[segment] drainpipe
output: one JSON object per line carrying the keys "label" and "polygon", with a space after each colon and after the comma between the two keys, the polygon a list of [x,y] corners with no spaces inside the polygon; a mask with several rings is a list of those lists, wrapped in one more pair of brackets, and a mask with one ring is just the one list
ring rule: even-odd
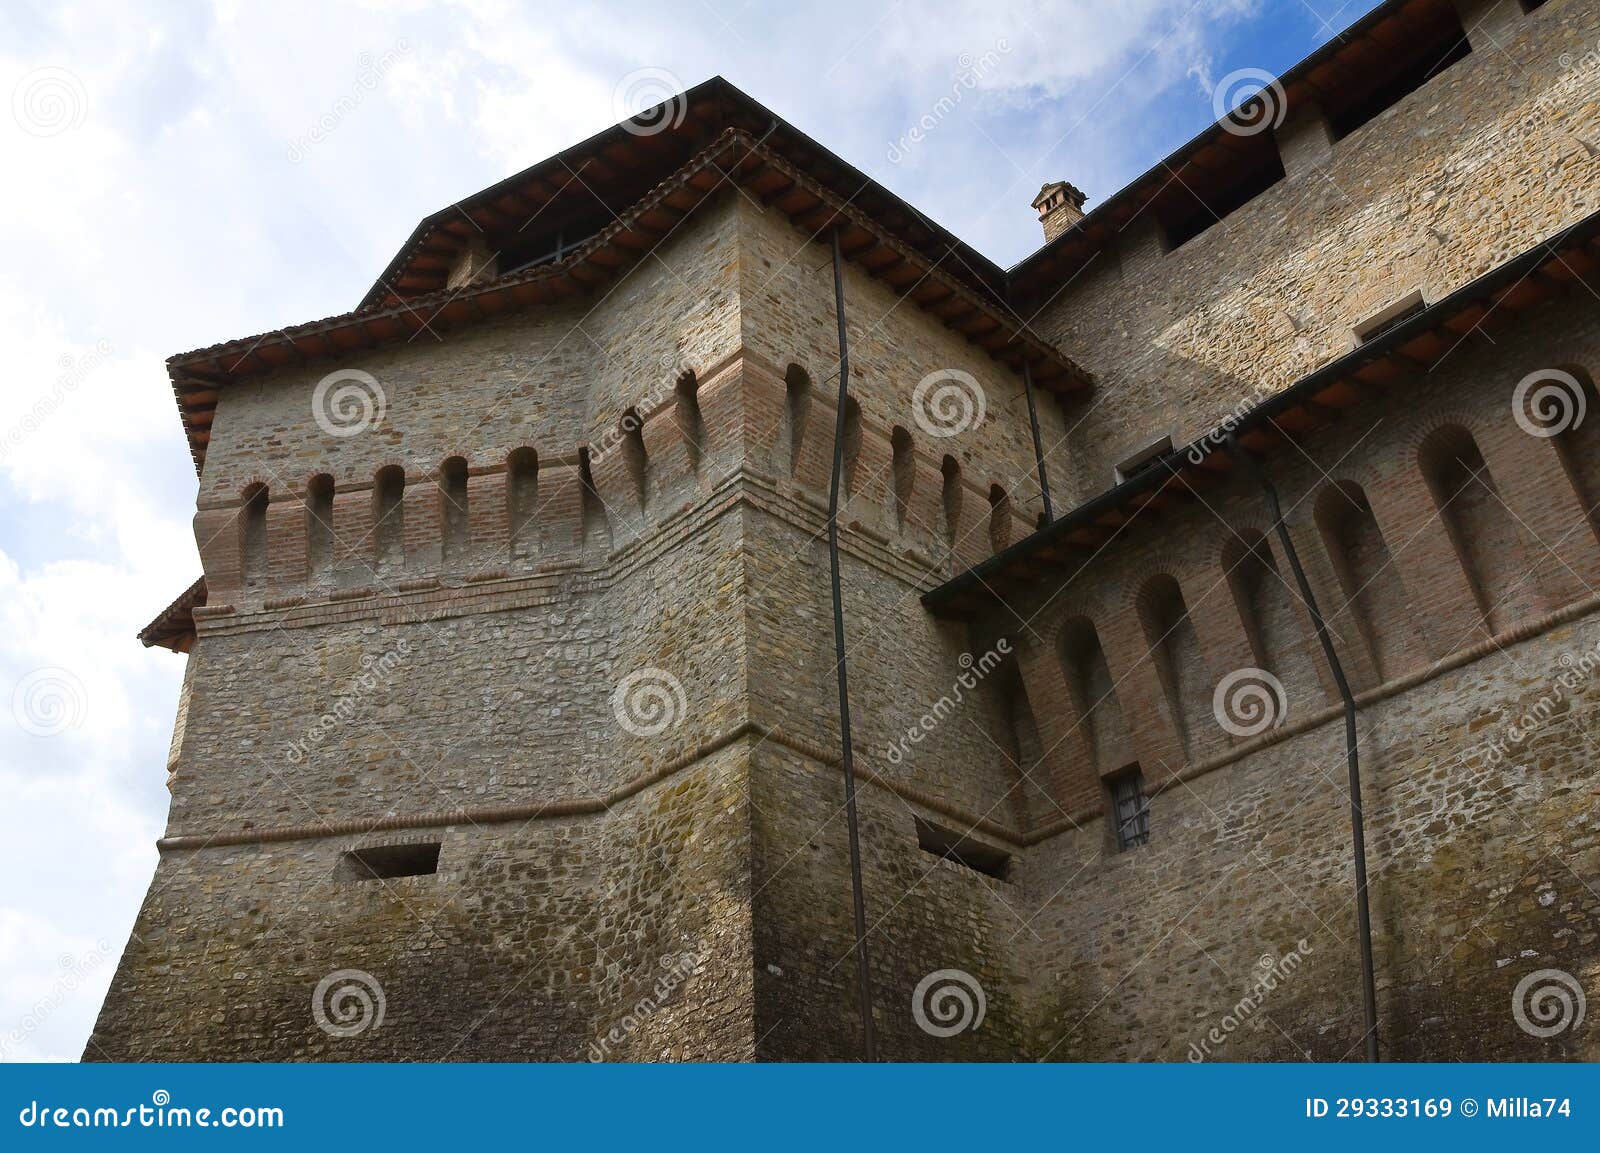
{"label": "drainpipe", "polygon": [[1363,815],[1357,743],[1357,710],[1355,700],[1283,517],[1277,491],[1254,457],[1239,445],[1236,432],[1228,432],[1227,445],[1230,455],[1243,461],[1248,472],[1262,489],[1273,527],[1293,573],[1302,598],[1312,618],[1316,636],[1341,697],[1344,710],[1346,751],[1356,885],[1356,895],[1365,1027],[1364,1042],[1367,1062],[1380,1061]]}
{"label": "drainpipe", "polygon": [[1054,520],[1049,490],[1033,384],[1030,365],[1024,353],[1023,366],[1023,377],[1033,440],[1045,522],[1050,523]]}
{"label": "drainpipe", "polygon": [[830,560],[836,666],[840,708],[841,760],[844,782],[852,890],[858,993],[861,1017],[864,1061],[877,1061],[871,994],[852,743],[841,588],[837,522],[842,476],[849,368],[839,230],[834,228],[831,239],[839,354],[839,384],[827,527]]}

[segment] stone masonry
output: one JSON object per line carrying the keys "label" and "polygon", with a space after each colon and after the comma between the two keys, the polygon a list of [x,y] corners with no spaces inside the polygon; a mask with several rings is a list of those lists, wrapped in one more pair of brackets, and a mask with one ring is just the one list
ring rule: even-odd
{"label": "stone masonry", "polygon": [[[188,654],[160,862],[84,1058],[118,1060],[854,1060],[861,1052],[826,533],[839,358],[829,231],[872,233],[843,264],[850,361],[840,545],[874,1018],[883,1057],[907,1060],[1359,1060],[1363,1029],[1340,699],[1259,493],[1231,464],[1236,426],[1280,491],[1290,534],[1357,696],[1381,1041],[1391,1059],[1600,1059],[1594,1023],[1527,1028],[1527,980],[1600,993],[1600,402],[1600,263],[1586,229],[1600,206],[1600,3],[1394,0],[1371,19],[1458,20],[1471,50],[1349,132],[1297,97],[1271,135],[1284,175],[1176,245],[1151,213],[1055,280],[1044,261],[1098,234],[1075,200],[1041,252],[1013,270],[939,266],[907,213],[829,197],[817,146],[791,133],[687,199],[701,103],[637,158],[658,185],[596,246],[522,269],[489,241],[423,229],[384,279],[433,286],[267,342],[290,352],[174,357],[174,379],[200,472],[195,525],[205,592],[158,641]],[[1382,357],[1279,421],[1256,409],[1360,348]],[[1039,431],[1059,530],[1046,525],[1021,362],[1094,383],[1038,389]],[[902,266],[1015,333],[1001,348],[894,278]],[[1266,724],[1241,727],[1221,692],[1241,672],[1282,687]],[[1393,349],[1363,325],[1415,293],[1429,333]],[[412,341],[384,327],[430,301],[465,318]],[[1148,841],[1126,845],[1115,796],[1136,766]],[[1139,505],[1141,455],[1185,474]],[[1567,408],[1554,428],[1520,385],[1536,375]],[[526,304],[513,293],[600,275],[614,279]],[[605,264],[659,217],[649,258]],[[1532,250],[1541,271],[1493,279]],[[1195,444],[1194,462],[1145,446]],[[825,207],[789,208],[801,187]]]}

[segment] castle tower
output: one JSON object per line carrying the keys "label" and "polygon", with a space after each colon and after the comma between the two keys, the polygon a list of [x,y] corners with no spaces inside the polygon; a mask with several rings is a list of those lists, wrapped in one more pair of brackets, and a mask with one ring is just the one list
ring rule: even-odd
{"label": "castle tower", "polygon": [[[839,239],[850,366],[839,524],[874,1018],[883,1056],[900,1059],[1344,1058],[1362,1042],[1341,708],[1282,541],[1242,467],[1246,453],[1282,490],[1289,536],[1359,698],[1381,1038],[1396,1057],[1597,1056],[1590,1032],[1535,1036],[1509,1010],[1522,978],[1547,969],[1600,989],[1592,722],[1600,587],[1600,445],[1582,420],[1555,429],[1528,398],[1552,381],[1570,409],[1593,403],[1600,231],[1600,69],[1582,64],[1600,32],[1596,5],[1562,0],[1487,25],[1438,0],[1391,0],[1272,87],[1264,122],[1233,114],[1087,215],[1070,184],[1042,190],[1047,245],[1004,271],[719,79],[424,220],[354,312],[176,356],[168,364],[200,478],[195,527],[205,575],[142,634],[188,656],[160,863],[85,1056],[115,1059],[853,1059],[861,1050],[825,528],[840,359],[830,241]],[[1515,742],[1494,736],[1542,697],[1559,696]],[[1235,711],[1243,674],[1267,712]],[[1057,518],[1043,519],[1041,455]]]}

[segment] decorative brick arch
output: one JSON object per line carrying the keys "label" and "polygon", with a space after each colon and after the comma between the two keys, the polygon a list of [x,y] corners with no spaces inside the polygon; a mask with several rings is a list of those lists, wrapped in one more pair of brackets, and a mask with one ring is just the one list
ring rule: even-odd
{"label": "decorative brick arch", "polygon": [[1162,576],[1170,577],[1182,587],[1194,575],[1191,571],[1185,575],[1186,566],[1181,566],[1168,559],[1150,558],[1142,561],[1131,569],[1117,602],[1120,611],[1138,613],[1142,607],[1144,590],[1152,579]]}
{"label": "decorative brick arch", "polygon": [[1268,536],[1272,528],[1267,518],[1258,511],[1253,510],[1245,515],[1233,517],[1228,524],[1214,531],[1203,555],[1205,564],[1218,570],[1221,574],[1226,575],[1229,553],[1240,546],[1242,540]]}
{"label": "decorative brick arch", "polygon": [[1141,577],[1129,598],[1175,729],[1180,747],[1187,758],[1194,761],[1197,747],[1210,733],[1211,690],[1203,650],[1190,613],[1182,582],[1169,566],[1151,566],[1154,570]]}
{"label": "decorative brick arch", "polygon": [[1133,758],[1133,745],[1118,693],[1105,652],[1101,632],[1092,617],[1082,612],[1061,615],[1049,633],[1052,657],[1060,662],[1070,704],[1075,713],[1074,722],[1097,776],[1114,771]]}
{"label": "decorative brick arch", "polygon": [[531,560],[537,551],[540,456],[535,446],[523,445],[508,451],[502,463],[506,476],[505,494],[506,506],[506,546],[510,560]]}
{"label": "decorative brick arch", "polygon": [[1481,449],[1486,437],[1481,421],[1437,418],[1428,420],[1428,431],[1418,439],[1414,460],[1488,631],[1496,634],[1532,613],[1538,590],[1529,584],[1530,568],[1519,537],[1516,519],[1501,497],[1494,475]]}
{"label": "decorative brick arch", "polygon": [[1566,374],[1578,383],[1578,394],[1571,406],[1564,409],[1557,405],[1549,422],[1540,422],[1541,427],[1560,428],[1549,438],[1596,541],[1600,544],[1600,396],[1591,373],[1585,366],[1575,363],[1562,363],[1555,366],[1555,372]]}
{"label": "decorative brick arch", "polygon": [[263,481],[253,480],[241,488],[238,520],[240,569],[243,586],[247,589],[265,589],[268,577],[268,505],[270,501],[270,486]]}
{"label": "decorative brick arch", "polygon": [[[1312,497],[1312,518],[1333,572],[1337,600],[1323,608],[1329,627],[1337,636],[1355,638],[1365,647],[1378,682],[1394,678],[1426,664],[1427,647],[1401,566],[1396,562],[1374,513],[1364,485],[1346,474],[1324,482]],[[1340,627],[1346,622],[1354,628]]]}
{"label": "decorative brick arch", "polygon": [[246,475],[236,488],[236,502],[241,508],[260,490],[267,490],[269,502],[271,498],[272,483],[273,477],[261,472],[251,472]]}
{"label": "decorative brick arch", "polygon": [[371,544],[372,555],[379,567],[399,567],[404,565],[405,542],[404,538],[405,492],[410,480],[403,466],[397,463],[382,464],[373,471],[371,513],[372,521]]}
{"label": "decorative brick arch", "polygon": [[1441,430],[1459,428],[1466,431],[1480,446],[1493,432],[1481,415],[1452,405],[1437,404],[1428,406],[1420,413],[1407,433],[1405,441],[1405,459],[1415,466],[1419,461],[1428,442],[1441,434]]}
{"label": "decorative brick arch", "polygon": [[988,532],[990,551],[996,555],[1012,543],[1012,499],[1008,491],[999,483],[991,483],[989,487],[988,500],[989,505]]}
{"label": "decorative brick arch", "polygon": [[1235,531],[1223,543],[1218,557],[1250,653],[1256,665],[1282,680],[1292,701],[1320,699],[1322,694],[1319,672],[1309,648],[1311,642],[1302,605],[1290,574],[1280,569],[1269,527],[1258,520],[1235,526]]}
{"label": "decorative brick arch", "polygon": [[797,362],[789,362],[784,371],[784,392],[782,414],[777,445],[782,469],[788,476],[799,475],[801,457],[807,432],[813,393],[812,376],[806,368]]}

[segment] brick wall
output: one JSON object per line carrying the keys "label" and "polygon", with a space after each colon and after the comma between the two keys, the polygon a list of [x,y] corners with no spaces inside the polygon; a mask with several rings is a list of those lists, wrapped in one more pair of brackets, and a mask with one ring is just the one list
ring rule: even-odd
{"label": "brick wall", "polygon": [[1330,147],[1319,116],[1305,109],[1277,130],[1288,176],[1174,251],[1166,252],[1152,220],[1129,227],[1116,249],[1102,253],[1047,303],[1033,323],[1098,377],[1094,399],[1068,413],[1073,434],[1051,463],[1073,473],[1083,496],[1111,487],[1113,464],[1164,431],[1180,444],[1202,435],[1240,405],[1266,396],[1350,348],[1354,326],[1417,289],[1430,302],[1600,208],[1600,167],[1593,154],[1600,137],[1600,11],[1591,4],[1559,0],[1523,17],[1507,2],[1490,44],[1478,19],[1467,20],[1474,52]]}
{"label": "brick wall", "polygon": [[[481,1058],[852,1058],[859,1046],[824,517],[837,388],[832,276],[826,248],[740,195],[707,206],[605,296],[224,389],[195,518],[210,596],[197,619],[163,858],[86,1056],[116,1058]],[[852,360],[842,564],[876,1019],[887,1057],[1185,1058],[1218,1027],[1208,1058],[1344,1057],[1360,1036],[1337,699],[1257,497],[1239,483],[1125,526],[1104,549],[1040,571],[1027,594],[969,624],[933,618],[919,594],[1031,530],[1039,505],[1021,381],[850,266],[845,277]],[[1530,437],[1511,414],[1511,390],[1533,369],[1600,366],[1600,323],[1581,289],[1494,335],[1469,337],[1428,379],[1403,380],[1271,461],[1298,547],[1361,699],[1380,997],[1392,1056],[1595,1058],[1592,1029],[1542,1041],[1514,1027],[1512,988],[1537,967],[1561,968],[1599,989],[1592,727],[1600,539],[1585,511],[1600,495],[1595,417],[1562,439]],[[1434,298],[1594,208],[1594,164],[1573,141],[1594,121],[1594,6],[1557,0],[1500,28],[1508,55],[1480,50],[1352,136],[1331,145],[1302,121],[1283,130],[1291,177],[1171,254],[1139,234],[1076,280],[1040,324],[1101,379],[1087,408],[1041,407],[1058,507],[1106,488],[1112,462],[1164,430],[1180,441],[1343,350],[1351,324],[1416,281]],[[1230,673],[1253,666],[1281,679],[1289,709],[1283,725],[1243,737],[1217,725],[1211,692]],[[366,371],[383,387],[384,420],[358,436],[333,437],[315,420],[315,387],[334,368]],[[384,989],[385,1023],[347,1038],[318,1027],[310,1002],[323,978],[358,968]],[[966,974],[986,999],[983,1028],[938,1037],[912,1011],[916,990],[944,969]],[[1120,853],[1103,814],[1107,778],[1135,762],[1152,794],[1149,844]],[[987,420],[943,437],[918,422],[919,384],[943,373],[983,402]],[[421,841],[440,844],[437,874],[352,882],[344,852]],[[993,877],[920,847],[928,827],[978,842]],[[1275,979],[1258,1012],[1222,1027],[1261,970]],[[1530,709],[1540,723],[1509,748],[1489,743]]]}

